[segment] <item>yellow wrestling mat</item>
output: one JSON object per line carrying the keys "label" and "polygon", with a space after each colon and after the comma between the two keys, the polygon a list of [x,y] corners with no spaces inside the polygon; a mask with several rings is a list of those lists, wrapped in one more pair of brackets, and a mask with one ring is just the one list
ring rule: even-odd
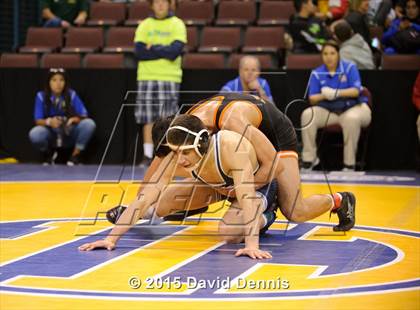
{"label": "yellow wrestling mat", "polygon": [[[234,254],[239,245],[226,245],[217,238],[217,221],[224,211],[220,203],[212,205],[207,213],[201,217],[192,217],[186,223],[164,222],[159,225],[149,225],[144,221],[123,237],[113,252],[102,250],[81,253],[76,249],[80,244],[101,238],[109,231],[110,225],[105,221],[103,212],[116,205],[130,202],[137,190],[137,186],[127,182],[111,184],[95,184],[91,182],[6,182],[0,183],[0,239],[1,286],[0,309],[253,309],[420,309],[420,188],[413,186],[392,186],[349,184],[332,184],[333,191],[353,191],[357,198],[356,227],[346,234],[333,232],[332,227],[337,221],[335,214],[330,220],[328,214],[304,224],[287,223],[281,215],[261,240],[261,248],[272,251],[273,259],[256,261],[245,257],[235,258]],[[329,193],[326,184],[303,184],[304,196],[317,193]]]}

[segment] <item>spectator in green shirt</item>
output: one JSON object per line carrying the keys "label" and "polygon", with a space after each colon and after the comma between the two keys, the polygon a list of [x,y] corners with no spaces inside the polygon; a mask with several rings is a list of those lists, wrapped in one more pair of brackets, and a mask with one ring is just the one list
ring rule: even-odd
{"label": "spectator in green shirt", "polygon": [[88,7],[88,0],[41,0],[42,17],[46,20],[44,26],[47,27],[60,27],[67,28],[73,25],[82,25],[86,22]]}

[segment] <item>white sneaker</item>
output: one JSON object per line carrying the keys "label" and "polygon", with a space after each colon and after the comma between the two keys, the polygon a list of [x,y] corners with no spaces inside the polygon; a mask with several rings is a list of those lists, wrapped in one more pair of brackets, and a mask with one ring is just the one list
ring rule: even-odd
{"label": "white sneaker", "polygon": [[354,172],[355,170],[355,166],[353,165],[344,165],[343,169],[340,171],[347,172]]}

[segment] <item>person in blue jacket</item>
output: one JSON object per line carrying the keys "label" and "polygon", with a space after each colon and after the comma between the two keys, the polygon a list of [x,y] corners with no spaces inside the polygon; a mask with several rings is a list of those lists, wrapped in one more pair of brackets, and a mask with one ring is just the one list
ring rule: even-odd
{"label": "person in blue jacket", "polygon": [[369,125],[371,120],[371,111],[368,105],[368,98],[362,95],[362,87],[359,72],[355,64],[349,61],[341,60],[339,56],[339,49],[338,44],[334,41],[327,41],[323,46],[321,53],[323,64],[312,71],[309,82],[309,91],[308,95],[311,106],[303,111],[301,118],[302,138],[303,148],[302,153],[303,169],[311,169],[319,163],[317,155],[316,138],[317,130],[330,125],[337,124],[341,126],[343,131],[344,151],[344,166],[343,170],[355,170],[355,166],[357,147],[361,129]]}
{"label": "person in blue jacket", "polygon": [[80,163],[80,155],[84,151],[94,132],[96,127],[95,123],[92,119],[88,118],[88,113],[83,103],[75,91],[69,87],[67,77],[64,69],[57,69],[51,68],[48,74],[47,83],[44,91],[40,91],[36,94],[34,112],[34,118],[36,126],[32,128],[29,134],[29,138],[32,143],[42,154],[44,164],[53,164],[56,156],[55,148],[66,147],[74,147],[70,158],[67,162],[68,165],[72,166]]}
{"label": "person in blue jacket", "polygon": [[257,57],[249,55],[245,55],[240,59],[239,68],[239,76],[233,80],[229,81],[222,87],[221,92],[231,92],[246,93],[256,95],[260,97],[265,100],[273,102],[273,100],[268,82],[264,79],[259,77],[260,73],[260,63]]}
{"label": "person in blue jacket", "polygon": [[391,25],[383,35],[382,42],[384,45],[384,51],[386,54],[407,53],[420,54],[420,18],[419,14],[420,0],[407,0],[404,7],[405,14],[400,18],[394,19]]}

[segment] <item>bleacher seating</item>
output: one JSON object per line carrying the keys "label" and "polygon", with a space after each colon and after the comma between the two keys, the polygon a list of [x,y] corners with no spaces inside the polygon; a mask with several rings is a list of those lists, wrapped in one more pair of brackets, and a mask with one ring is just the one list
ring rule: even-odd
{"label": "bleacher seating", "polygon": [[191,52],[196,51],[198,46],[198,32],[197,27],[191,26],[189,27],[187,27],[187,38],[186,51]]}
{"label": "bleacher seating", "polygon": [[52,28],[34,27],[30,27],[27,32],[26,41],[24,46],[20,48],[19,52],[40,53],[53,52],[58,50],[62,47],[63,41],[63,36],[61,28]]}
{"label": "bleacher seating", "polygon": [[420,70],[420,56],[418,55],[383,55],[382,60],[382,69],[387,70]]}
{"label": "bleacher seating", "polygon": [[223,52],[230,53],[234,51],[238,50],[240,43],[240,28],[236,27],[204,27],[202,35],[202,41],[200,46],[198,50],[200,52]]}
{"label": "bleacher seating", "polygon": [[35,54],[21,54],[5,53],[1,55],[0,62],[0,67],[5,68],[25,68],[38,67],[38,56]]}
{"label": "bleacher seating", "polygon": [[284,48],[284,29],[281,27],[248,27],[245,34],[244,47],[243,45],[242,51],[245,53],[277,53],[280,49]]}
{"label": "bleacher seating", "polygon": [[186,53],[183,58],[183,68],[188,69],[221,69],[225,68],[225,62],[224,57],[222,54],[190,53]]}
{"label": "bleacher seating", "polygon": [[62,52],[67,53],[84,53],[95,52],[101,49],[103,45],[104,38],[103,37],[103,29],[99,27],[95,28],[87,28],[89,27],[82,28],[72,27],[67,31],[66,38],[66,42],[65,46],[62,50]]}
{"label": "bleacher seating", "polygon": [[150,5],[149,2],[145,1],[137,1],[130,4],[130,5],[128,9],[128,18],[125,22],[126,27],[127,26],[137,26],[141,21],[145,19],[152,13],[150,9]]}
{"label": "bleacher seating", "polygon": [[182,19],[186,25],[198,25],[202,26],[210,24],[213,20],[214,16],[214,10],[213,3],[209,1],[204,2],[200,1],[183,1],[178,4],[177,11],[177,16]]}
{"label": "bleacher seating", "polygon": [[[266,69],[284,65],[288,69],[312,69],[321,63],[319,55],[297,55],[291,54],[285,57],[284,27],[294,12],[293,2],[289,0],[221,0],[217,3],[211,0],[180,0],[176,13],[187,25],[187,41],[185,52],[190,53],[186,62],[189,66],[192,60],[193,66],[203,67],[202,57],[197,54],[204,53],[203,59],[212,59],[208,64],[215,62],[217,67],[237,68],[240,55],[251,53],[257,55]],[[41,66],[45,66],[44,60],[52,61],[56,64],[63,58],[66,62],[66,66],[81,67],[87,60],[91,61],[90,53],[132,53],[134,49],[134,38],[136,27],[126,27],[129,25],[136,26],[151,14],[149,1],[138,1],[129,3],[92,2],[89,19],[86,26],[65,29],[57,28],[29,27],[25,43],[18,51],[23,55],[13,54],[4,56],[18,66],[38,66],[38,57],[22,57],[26,53],[55,53],[50,57],[41,57]],[[419,57],[414,55],[397,55],[393,56],[383,55],[381,69],[390,70],[411,70],[419,68]],[[372,37],[380,39],[383,32],[382,27],[370,27]],[[61,58],[58,54],[80,53],[80,57]],[[125,56],[123,63],[135,66],[132,56]],[[209,57],[211,53],[225,53],[221,55]],[[382,60],[378,56],[378,64]]]}
{"label": "bleacher seating", "polygon": [[52,53],[48,54],[44,54],[41,59],[41,67],[44,68],[56,68],[60,67],[65,68],[80,68],[81,66],[81,58],[80,54],[75,54],[55,53]]}
{"label": "bleacher seating", "polygon": [[106,46],[104,47],[103,52],[109,53],[109,52],[113,53],[118,52],[134,52],[134,43],[135,28],[131,27],[113,27],[109,29],[108,33]]}
{"label": "bleacher seating", "polygon": [[285,67],[288,69],[309,69],[311,70],[321,65],[322,64],[322,60],[321,55],[317,54],[288,54],[286,58],[286,63]]}
{"label": "bleacher seating", "polygon": [[295,10],[292,1],[262,1],[261,3],[260,12],[257,24],[262,26],[273,25],[271,26],[278,25],[285,25],[289,24],[289,20],[291,15],[295,13]]}
{"label": "bleacher seating", "polygon": [[104,54],[98,53],[100,54],[90,53],[92,54],[87,54],[84,60],[85,60],[85,67],[88,68],[124,68],[124,56],[121,54]]}
{"label": "bleacher seating", "polygon": [[253,23],[256,17],[256,5],[254,1],[242,1],[234,0],[232,1],[222,1],[219,5],[218,16],[215,22],[215,25],[220,26],[226,26],[230,25],[245,26]]}
{"label": "bleacher seating", "polygon": [[125,20],[126,14],[126,7],[124,3],[100,2],[92,2],[90,5],[89,20],[87,21],[87,25],[92,26],[100,26],[104,25],[109,26],[114,26],[120,24]]}

